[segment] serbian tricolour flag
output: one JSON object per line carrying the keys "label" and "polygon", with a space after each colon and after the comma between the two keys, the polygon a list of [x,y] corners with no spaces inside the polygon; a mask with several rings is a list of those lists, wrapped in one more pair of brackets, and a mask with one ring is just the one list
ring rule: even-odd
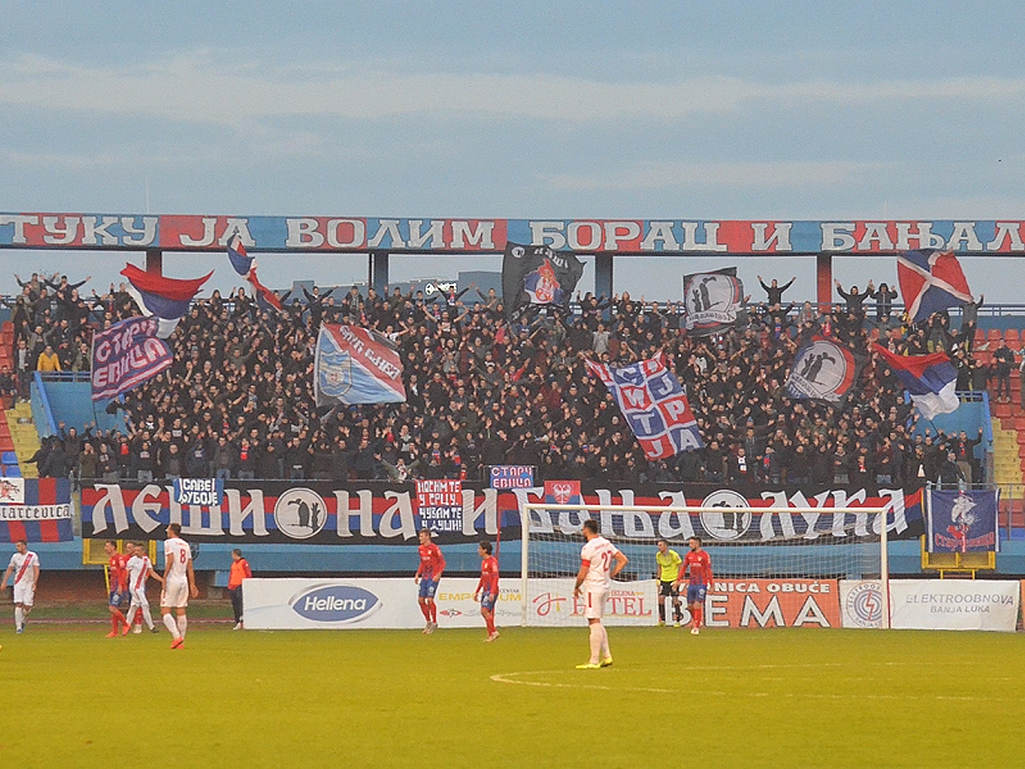
{"label": "serbian tricolour flag", "polygon": [[959,400],[955,392],[957,372],[946,353],[938,352],[926,355],[904,356],[898,355],[879,345],[873,345],[874,349],[887,363],[897,376],[910,395],[915,405],[923,417],[930,420],[940,414],[955,412],[959,406]]}
{"label": "serbian tricolour flag", "polygon": [[898,279],[906,311],[913,322],[918,322],[943,309],[972,301],[972,295],[958,260],[952,252],[927,249],[900,253],[897,260]]}
{"label": "serbian tricolour flag", "polygon": [[642,360],[617,369],[585,358],[585,363],[589,373],[602,380],[614,398],[633,431],[647,458],[652,460],[667,459],[682,451],[696,450],[703,447],[696,421],[682,388],[674,374],[667,368],[664,353],[660,352],[654,358]]}
{"label": "serbian tricolour flag", "polygon": [[187,311],[189,303],[196,295],[202,286],[212,275],[213,271],[201,278],[184,280],[169,278],[159,274],[146,272],[128,263],[121,273],[129,281],[128,292],[137,303],[143,315],[156,317],[160,320],[157,336],[161,338],[168,338]]}
{"label": "serbian tricolour flag", "polygon": [[249,256],[243,242],[237,234],[227,247],[227,254],[234,270],[251,284],[257,301],[271,306],[279,310],[283,309],[282,304],[276,294],[265,286],[258,280],[254,258]]}
{"label": "serbian tricolour flag", "polygon": [[69,478],[42,478],[38,479],[2,478],[0,482],[0,543],[16,542],[21,539],[30,542],[47,542],[68,541],[74,538],[72,523],[71,487]]}

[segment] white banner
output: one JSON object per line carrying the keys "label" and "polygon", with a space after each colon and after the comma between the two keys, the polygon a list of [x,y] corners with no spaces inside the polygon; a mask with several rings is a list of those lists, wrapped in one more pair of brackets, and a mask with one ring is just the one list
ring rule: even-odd
{"label": "white banner", "polygon": [[839,596],[842,620],[842,627],[847,628],[854,628],[877,629],[882,627],[882,594],[879,580],[839,580]]}
{"label": "white banner", "polygon": [[1020,597],[1020,586],[1017,581],[975,580],[891,580],[890,585],[891,623],[894,629],[980,630],[1013,632],[1016,628]]}
{"label": "white banner", "polygon": [[[411,578],[308,579],[304,578],[251,578],[243,582],[245,628],[252,629],[422,628],[425,623],[417,602],[418,588]],[[436,592],[439,627],[484,627],[479,604],[472,599],[478,580],[473,578],[443,578]],[[501,584],[496,616],[498,626],[520,624],[521,614],[520,584],[518,578]]]}
{"label": "white banner", "polygon": [[[540,626],[586,626],[583,598],[573,598],[574,578],[558,579],[528,579],[527,625]],[[607,595],[603,623],[607,625],[655,625],[658,619],[657,602],[657,582],[653,579],[633,582],[613,582]]]}
{"label": "white banner", "polygon": [[[425,623],[417,601],[418,589],[411,578],[310,579],[306,578],[251,578],[243,582],[244,617],[246,629],[346,629],[350,628],[403,629],[421,628]],[[572,596],[574,579],[531,579],[528,589],[531,596],[527,620],[530,625],[584,626],[583,601]],[[606,603],[605,623],[609,625],[654,625],[657,621],[656,580],[612,584]],[[477,578],[442,578],[436,596],[439,627],[483,627],[479,603],[472,600]],[[499,627],[521,624],[522,610],[519,578],[501,582],[495,620]]]}

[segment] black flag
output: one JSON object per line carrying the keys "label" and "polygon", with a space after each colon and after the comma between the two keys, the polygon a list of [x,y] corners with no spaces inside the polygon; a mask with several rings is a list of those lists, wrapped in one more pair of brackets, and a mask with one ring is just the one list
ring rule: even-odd
{"label": "black flag", "polygon": [[547,246],[536,246],[507,243],[504,254],[502,279],[503,285],[503,301],[507,315],[512,316],[521,307],[528,305],[554,305],[567,308],[572,294],[583,273],[583,263],[571,252],[556,251]]}

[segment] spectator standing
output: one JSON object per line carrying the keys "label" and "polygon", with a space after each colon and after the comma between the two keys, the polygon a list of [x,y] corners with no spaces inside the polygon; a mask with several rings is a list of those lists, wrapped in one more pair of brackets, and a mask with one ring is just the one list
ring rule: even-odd
{"label": "spectator standing", "polygon": [[964,341],[964,345],[970,350],[974,350],[974,343],[975,333],[977,326],[978,311],[984,304],[984,295],[980,294],[978,301],[973,301],[965,303],[962,307],[962,315],[961,336]]}
{"label": "spectator standing", "polygon": [[1015,362],[1014,354],[1008,347],[1005,340],[1001,340],[1000,346],[995,352],[993,358],[995,365],[995,372],[997,380],[996,393],[997,400],[1001,402],[1010,402],[1011,387],[1010,378],[1012,368]]}
{"label": "spectator standing", "polygon": [[792,277],[787,283],[782,286],[778,286],[778,282],[776,278],[771,279],[770,285],[767,286],[760,275],[757,278],[762,288],[767,294],[767,302],[768,306],[781,305],[783,293],[795,282],[796,276]]}

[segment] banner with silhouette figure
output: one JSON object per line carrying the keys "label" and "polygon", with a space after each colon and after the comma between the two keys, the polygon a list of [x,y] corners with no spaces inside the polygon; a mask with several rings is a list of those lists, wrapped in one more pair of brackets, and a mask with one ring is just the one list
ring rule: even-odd
{"label": "banner with silhouette figure", "polygon": [[807,399],[842,406],[858,378],[864,359],[840,343],[826,337],[814,336],[798,350],[785,386],[787,396],[797,399]]}
{"label": "banner with silhouette figure", "polygon": [[742,281],[737,277],[735,266],[710,272],[685,275],[683,279],[684,302],[686,311],[685,322],[687,331],[695,335],[710,335],[731,327],[744,327],[747,323]]}
{"label": "banner with silhouette figure", "polygon": [[[746,542],[754,545],[782,540],[800,540],[804,560],[815,550],[828,565],[823,573],[838,574],[835,559],[843,557],[843,548],[809,548],[807,544],[859,547],[855,542],[878,535],[882,516],[868,513],[833,513],[831,507],[886,507],[890,538],[917,538],[924,533],[921,488],[854,486],[809,483],[803,486],[734,482],[728,488],[719,483],[642,483],[596,477],[573,484],[557,481],[528,488],[497,490],[479,482],[463,481],[454,500],[455,485],[446,479],[418,491],[417,484],[354,480],[225,481],[221,505],[181,504],[175,501],[173,483],[97,483],[82,486],[82,537],[160,539],[169,523],[181,523],[183,537],[190,542],[415,546],[418,531],[437,522],[436,510],[427,518],[418,501],[435,508],[456,501],[459,529],[433,527],[437,543],[474,545],[483,538],[509,540],[521,538],[521,504],[572,500],[597,506],[589,512],[532,510],[530,530],[537,534],[579,535],[582,520],[594,516],[606,536],[653,540],[658,536],[682,547],[693,534],[711,542]],[[660,509],[681,506],[724,508],[723,512],[682,513]],[[638,505],[650,508],[645,512],[607,510],[604,505]],[[788,513],[785,507],[823,507],[822,513]],[[725,561],[719,568],[723,574],[733,573]],[[736,507],[755,507],[763,510],[737,512]],[[741,549],[736,556],[746,560],[748,551]]]}

